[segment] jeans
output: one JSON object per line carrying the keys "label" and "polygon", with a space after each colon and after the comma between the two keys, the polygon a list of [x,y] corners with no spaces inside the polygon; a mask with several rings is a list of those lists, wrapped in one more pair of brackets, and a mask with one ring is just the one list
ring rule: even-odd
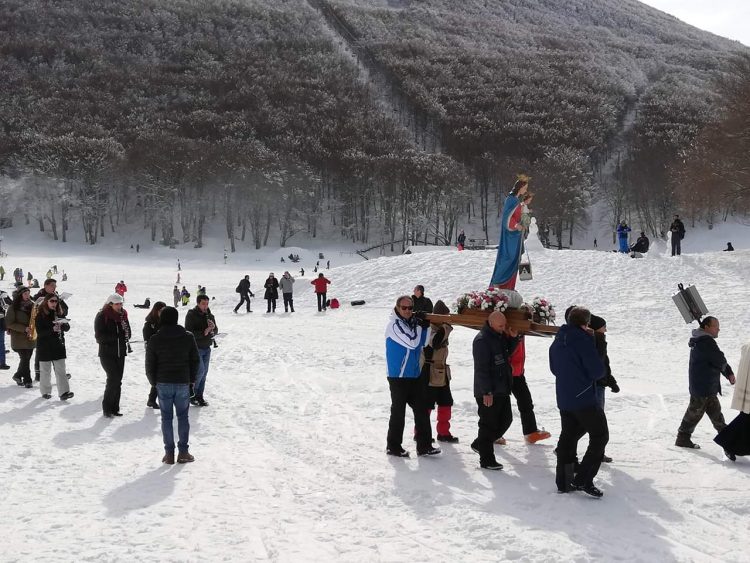
{"label": "jeans", "polygon": [[673,256],[677,255],[681,255],[681,239],[679,233],[672,232],[671,241],[671,255]]}
{"label": "jeans", "polygon": [[326,309],[326,293],[317,293],[317,302],[318,310],[319,312]]}
{"label": "jeans", "polygon": [[291,312],[294,312],[293,301],[293,294],[291,293],[283,293],[283,299],[285,310],[285,312],[288,312],[289,308],[291,308]]}
{"label": "jeans", "polygon": [[189,447],[189,432],[190,428],[188,415],[189,411],[189,384],[179,384],[157,383],[157,391],[161,414],[161,423],[164,445],[166,453],[173,453],[175,449],[173,424],[174,412],[176,410],[178,426],[178,452],[187,452]]}
{"label": "jeans", "polygon": [[206,378],[209,368],[211,352],[211,347],[207,348],[199,348],[198,351],[200,362],[198,373],[195,384],[195,393],[196,397],[201,398],[203,397]]}
{"label": "jeans", "polygon": [[106,382],[104,394],[102,402],[102,410],[105,415],[118,413],[120,409],[120,405],[121,387],[124,369],[125,357],[100,356],[100,362],[106,374]]}

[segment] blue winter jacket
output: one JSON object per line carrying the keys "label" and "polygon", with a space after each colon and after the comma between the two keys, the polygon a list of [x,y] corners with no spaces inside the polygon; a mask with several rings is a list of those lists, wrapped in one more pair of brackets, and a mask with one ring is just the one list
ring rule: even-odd
{"label": "blue winter jacket", "polygon": [[420,374],[420,356],[428,335],[429,331],[413,321],[411,323],[402,318],[394,311],[391,315],[385,333],[387,373],[387,378],[418,378]]}
{"label": "blue winter jacket", "polygon": [[549,350],[550,369],[556,378],[556,389],[557,405],[560,410],[573,411],[594,407],[601,407],[603,400],[603,387],[596,385],[596,381],[604,377],[605,373],[604,365],[597,351],[594,338],[581,328],[576,326],[566,324],[561,327]]}
{"label": "blue winter jacket", "polygon": [[714,396],[721,393],[720,374],[728,378],[733,372],[723,353],[719,348],[713,336],[701,329],[694,329],[688,344],[690,348],[689,373],[689,389],[691,396],[702,397]]}

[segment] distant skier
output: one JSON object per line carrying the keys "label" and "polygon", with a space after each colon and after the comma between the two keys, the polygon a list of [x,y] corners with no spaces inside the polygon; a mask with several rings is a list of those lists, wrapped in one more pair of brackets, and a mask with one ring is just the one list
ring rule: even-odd
{"label": "distant skier", "polygon": [[628,239],[631,229],[623,219],[617,228],[617,232],[619,244],[619,252],[624,253],[629,253],[629,248]]}

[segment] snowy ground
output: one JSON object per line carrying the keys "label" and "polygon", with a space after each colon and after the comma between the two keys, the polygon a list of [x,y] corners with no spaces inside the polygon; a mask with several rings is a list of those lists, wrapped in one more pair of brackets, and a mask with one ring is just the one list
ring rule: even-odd
{"label": "snowy ground", "polygon": [[[455,402],[452,432],[462,439],[435,458],[393,459],[384,454],[389,402],[384,372],[383,327],[396,296],[423,282],[430,297],[451,301],[463,291],[486,287],[495,252],[434,252],[362,262],[358,257],[333,252],[330,297],[366,300],[368,305],[317,314],[310,283],[317,247],[305,261],[306,277],[297,280],[295,315],[264,315],[264,301],[254,300],[252,315],[232,315],[237,280],[248,272],[255,292],[270,270],[279,275],[292,264],[279,264],[279,257],[296,249],[232,258],[225,266],[219,253],[190,252],[182,256],[181,280],[195,296],[196,284],[207,285],[220,330],[227,333],[213,354],[205,393],[212,406],[191,410],[191,450],[197,462],[184,466],[163,466],[159,414],[147,408],[142,343],[127,361],[120,419],[102,419],[100,405],[104,382],[92,334],[94,314],[119,279],[125,279],[131,324],[139,332],[145,312],[130,306],[146,297],[169,301],[176,274],[174,250],[145,248],[139,255],[56,243],[30,249],[3,245],[12,255],[2,262],[9,273],[17,264],[41,277],[51,263],[65,269],[70,278],[59,290],[71,292],[68,358],[75,398],[67,404],[40,399],[38,389],[18,388],[4,371],[0,388],[3,499],[0,522],[5,538],[0,557],[4,561],[258,561],[428,561],[557,561],[747,561],[745,551],[737,543],[748,531],[750,461],[726,462],[705,419],[693,437],[704,449],[688,452],[673,446],[676,429],[687,404],[687,327],[670,300],[678,282],[695,283],[722,327],[719,343],[735,368],[750,322],[748,303],[749,252],[693,254],[670,260],[660,252],[639,261],[606,251],[533,251],[534,281],[519,284],[524,297],[547,296],[562,310],[570,303],[586,304],[608,320],[611,362],[623,392],[607,396],[613,463],[602,468],[597,482],[606,494],[602,500],[555,493],[553,450],[559,430],[552,377],[547,366],[548,339],[529,339],[527,370],[539,422],[553,433],[553,440],[532,446],[524,445],[518,419],[509,430],[507,447],[496,447],[504,472],[483,472],[468,445],[476,434],[476,409],[472,394],[471,330],[458,328],[450,340]],[[722,401],[728,419],[731,389],[727,386]]]}

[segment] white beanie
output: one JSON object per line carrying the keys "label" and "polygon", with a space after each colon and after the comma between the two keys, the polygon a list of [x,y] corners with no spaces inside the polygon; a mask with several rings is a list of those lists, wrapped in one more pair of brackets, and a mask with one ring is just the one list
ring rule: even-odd
{"label": "white beanie", "polygon": [[107,304],[119,303],[123,303],[124,301],[123,297],[120,295],[115,293],[115,294],[110,295],[108,299],[107,300]]}

